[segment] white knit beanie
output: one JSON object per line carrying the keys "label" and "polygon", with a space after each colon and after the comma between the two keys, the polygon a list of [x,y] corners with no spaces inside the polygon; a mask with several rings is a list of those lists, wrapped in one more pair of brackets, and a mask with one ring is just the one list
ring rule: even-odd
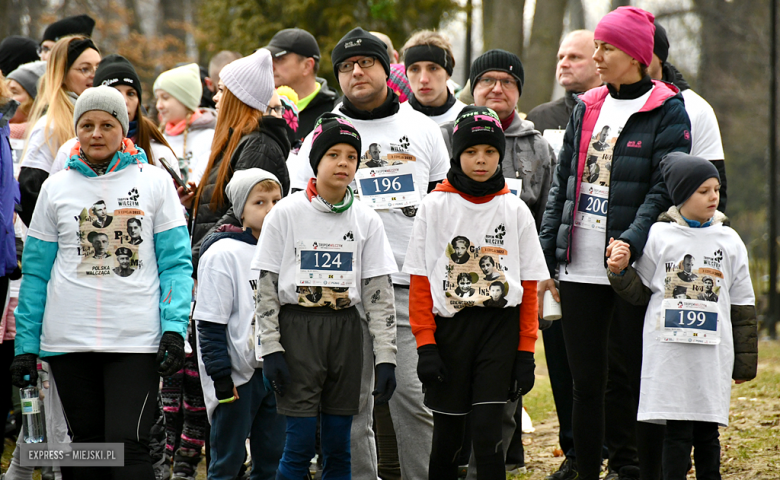
{"label": "white knit beanie", "polygon": [[202,85],[200,77],[200,71],[197,64],[192,63],[166,71],[159,75],[154,84],[152,91],[163,90],[175,98],[187,108],[193,112],[197,110],[200,104],[202,93]]}
{"label": "white knit beanie", "polygon": [[74,127],[77,130],[78,121],[83,114],[87,112],[96,110],[103,111],[110,114],[118,120],[122,127],[123,133],[126,137],[129,127],[129,119],[124,97],[117,89],[103,85],[88,88],[79,96],[74,108]]}
{"label": "white knit beanie", "polygon": [[227,89],[242,102],[251,107],[265,113],[274,91],[273,63],[270,52],[265,49],[260,49],[253,54],[234,61],[224,67],[220,74],[220,78]]}

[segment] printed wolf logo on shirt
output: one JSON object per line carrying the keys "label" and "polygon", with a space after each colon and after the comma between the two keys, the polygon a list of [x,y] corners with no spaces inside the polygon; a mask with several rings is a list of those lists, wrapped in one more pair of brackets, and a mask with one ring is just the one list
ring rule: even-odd
{"label": "printed wolf logo on shirt", "polygon": [[130,277],[137,270],[143,268],[143,262],[138,256],[139,246],[142,242],[144,212],[136,208],[125,208],[109,211],[105,200],[100,199],[87,208],[82,209],[81,213],[73,218],[79,223],[78,237],[79,245],[76,250],[80,260],[77,270],[78,277]]}
{"label": "printed wolf logo on shirt", "polygon": [[704,261],[702,267],[694,268],[698,262],[693,254],[685,254],[681,260],[665,262],[666,273],[664,298],[671,299],[690,299],[717,302],[724,277],[720,270],[711,266],[711,262]]}
{"label": "printed wolf logo on shirt", "polygon": [[[477,247],[467,237],[458,235],[454,237],[446,247],[445,252],[447,261],[445,278],[442,287],[448,300],[447,308],[454,312],[463,308],[478,306],[503,308],[507,303],[506,296],[509,291],[504,272],[503,259],[509,254],[504,248],[489,246]],[[495,234],[503,236],[497,228]],[[496,237],[487,235],[485,239]]]}

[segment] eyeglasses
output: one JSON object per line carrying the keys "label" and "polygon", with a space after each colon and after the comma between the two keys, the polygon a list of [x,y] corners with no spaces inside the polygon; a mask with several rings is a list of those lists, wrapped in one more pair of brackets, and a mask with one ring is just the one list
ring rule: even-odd
{"label": "eyeglasses", "polygon": [[353,71],[355,64],[359,65],[361,69],[366,69],[371,67],[376,63],[376,58],[372,57],[365,57],[354,62],[349,61],[340,63],[337,66],[339,72],[343,73],[347,73]]}
{"label": "eyeglasses", "polygon": [[92,75],[96,72],[97,66],[91,66],[87,67],[77,68],[73,68],[71,69],[80,72],[84,77],[88,77]]}
{"label": "eyeglasses", "polygon": [[52,49],[48,46],[41,46],[39,45],[36,49],[36,51],[39,57],[46,53],[49,53],[51,50]]}
{"label": "eyeglasses", "polygon": [[517,90],[517,84],[515,79],[499,79],[488,77],[481,77],[478,81],[478,86],[491,89],[494,87],[497,82],[500,82],[502,89],[507,90]]}
{"label": "eyeglasses", "polygon": [[282,105],[278,105],[280,106],[271,107],[271,106],[267,107],[265,114],[268,115],[272,115],[282,118],[285,111],[285,107]]}

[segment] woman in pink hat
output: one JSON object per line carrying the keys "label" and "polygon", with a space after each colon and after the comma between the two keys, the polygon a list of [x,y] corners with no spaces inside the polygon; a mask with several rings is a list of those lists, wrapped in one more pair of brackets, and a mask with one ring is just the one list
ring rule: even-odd
{"label": "woman in pink hat", "polygon": [[642,328],[645,308],[631,305],[616,295],[609,285],[605,261],[614,240],[629,244],[632,262],[641,256],[651,225],[672,203],[658,167],[662,158],[672,151],[690,152],[690,123],[677,87],[650,79],[646,72],[653,56],[654,16],[635,7],[620,7],[602,18],[594,33],[596,49],[593,57],[604,85],[582,94],[569,122],[539,234],[551,276],[559,275],[558,289],[552,279],[539,283],[540,300],[547,289],[560,301],[564,320],[563,327],[574,384],[573,429],[579,480],[598,480],[601,465],[606,423],[606,439],[610,452],[610,480],[638,479],[641,467],[643,480],[660,479],[660,458],[663,430],[658,426],[636,422],[641,366]]}

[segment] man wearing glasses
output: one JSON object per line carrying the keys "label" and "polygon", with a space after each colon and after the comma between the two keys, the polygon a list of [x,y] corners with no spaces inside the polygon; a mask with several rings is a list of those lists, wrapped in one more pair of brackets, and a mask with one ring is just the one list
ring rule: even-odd
{"label": "man wearing glasses", "polygon": [[[366,164],[376,156],[390,165],[411,170],[415,192],[420,201],[439,182],[445,178],[449,167],[449,158],[438,124],[414,109],[406,102],[402,103],[386,83],[390,72],[390,61],[386,46],[381,40],[361,28],[355,28],[342,38],[335,47],[331,56],[335,73],[344,94],[343,102],[333,111],[349,118],[360,134],[365,151],[359,152],[363,169],[372,170]],[[427,479],[433,427],[432,413],[423,406],[422,386],[416,372],[418,358],[415,339],[409,323],[409,275],[393,274],[397,332],[396,380],[397,387],[389,405],[395,431],[403,435],[398,444],[402,478]],[[361,391],[361,411],[352,421],[352,478],[377,478],[377,463],[372,424],[373,399],[370,394],[374,384],[371,342],[367,333],[364,337],[364,364]],[[378,210],[400,271],[403,264],[416,213],[416,205],[400,206]],[[309,161],[312,140],[310,135],[305,139],[297,158],[289,161],[292,189],[305,189],[308,181],[314,176]],[[363,195],[360,200],[372,205],[369,195]],[[384,167],[372,168],[379,175]]]}

